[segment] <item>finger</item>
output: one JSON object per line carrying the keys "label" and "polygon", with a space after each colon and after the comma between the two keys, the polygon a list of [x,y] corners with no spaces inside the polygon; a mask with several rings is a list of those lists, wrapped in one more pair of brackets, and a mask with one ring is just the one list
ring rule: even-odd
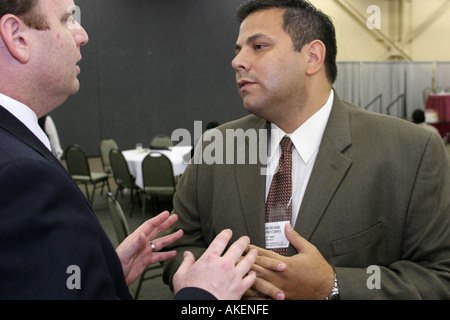
{"label": "finger", "polygon": [[240,295],[246,294],[244,293],[251,288],[255,282],[257,277],[256,278],[256,274],[253,272],[249,272],[248,275],[243,278],[241,285],[241,291]]}
{"label": "finger", "polygon": [[164,252],[156,252],[151,254],[150,264],[156,263],[157,262],[161,262],[172,258],[176,256],[177,252],[174,250],[170,251]]}
{"label": "finger", "polygon": [[282,256],[280,255],[275,252],[274,251],[261,248],[254,245],[249,245],[248,248],[251,249],[256,249],[258,252],[258,256],[263,256],[271,258],[276,259]]}
{"label": "finger", "polygon": [[181,274],[185,274],[195,262],[195,258],[193,254],[191,252],[187,251],[183,253],[183,260],[179,267],[177,271],[177,273]]}
{"label": "finger", "polygon": [[129,254],[130,259],[133,256],[137,253],[145,249],[146,243],[146,238],[144,233],[140,233],[131,243],[127,251]]}
{"label": "finger", "polygon": [[[168,211],[165,211],[154,217],[146,221],[139,226],[139,227],[134,231],[139,233],[144,232],[147,236],[149,235],[157,228],[168,219],[170,215]],[[154,238],[156,235],[152,237]]]}
{"label": "finger", "polygon": [[184,285],[183,280],[191,267],[193,266],[195,262],[195,258],[193,254],[189,251],[185,251],[183,255],[183,260],[176,272],[173,278],[173,287],[175,295]]}
{"label": "finger", "polygon": [[154,228],[160,225],[166,221],[170,216],[170,214],[168,211],[164,211],[152,218],[147,220],[144,224],[149,224]]}
{"label": "finger", "polygon": [[[237,263],[236,268],[237,271],[240,276],[243,276],[249,272],[254,264],[257,257],[257,250],[252,249],[251,251],[250,251]],[[256,272],[251,272],[254,273],[256,278]]]}
{"label": "finger", "polygon": [[247,289],[249,290],[245,290],[247,291],[243,294],[242,299],[249,299],[254,296],[254,290],[251,288]]}
{"label": "finger", "polygon": [[183,230],[180,229],[180,230],[166,236],[152,240],[153,243],[155,247],[155,251],[159,251],[165,247],[171,244],[180,239],[183,235]]}
{"label": "finger", "polygon": [[310,244],[307,240],[300,236],[292,227],[290,223],[285,224],[285,233],[287,240],[291,243],[294,248],[296,248],[299,253],[305,250],[307,250]]}
{"label": "finger", "polygon": [[143,251],[146,247],[146,238],[144,233],[140,233],[133,237],[129,236],[115,249],[121,261],[125,261],[127,263],[138,253]]}
{"label": "finger", "polygon": [[276,300],[283,300],[285,299],[285,295],[282,290],[281,290],[275,286],[271,283],[261,278],[257,277],[257,278],[253,286],[253,289],[257,291],[264,296],[266,296]]}
{"label": "finger", "polygon": [[236,241],[229,247],[227,251],[224,255],[223,258],[228,259],[234,263],[234,264],[241,258],[243,254],[247,249],[250,242],[250,240],[247,236],[243,236]]}
{"label": "finger", "polygon": [[168,211],[166,211],[153,218],[147,221],[141,226],[146,230],[144,231],[147,235],[147,236],[150,240],[156,238],[160,232],[166,230],[174,224],[178,220],[178,216],[176,214],[172,215],[169,215]]}
{"label": "finger", "polygon": [[282,271],[286,270],[286,263],[278,259],[275,259],[262,256],[258,256],[255,262],[255,264],[263,268],[268,269],[274,271]]}
{"label": "finger", "polygon": [[206,250],[204,254],[211,254],[217,256],[218,254],[218,256],[222,255],[222,254],[229,242],[232,236],[232,231],[229,229],[225,229],[217,235],[215,239],[214,239]]}
{"label": "finger", "polygon": [[[251,270],[256,273],[258,278],[264,279],[268,281],[272,281],[274,279],[280,277],[279,272],[282,272],[280,271],[273,271],[269,269],[263,267],[255,263],[252,267]],[[260,257],[256,258],[259,259],[259,258]]]}
{"label": "finger", "polygon": [[[253,288],[255,286],[253,285],[252,285],[253,287],[250,288],[243,294],[242,299],[249,300],[255,300],[264,298],[264,296],[258,292],[258,291]],[[256,281],[257,277],[255,280]]]}

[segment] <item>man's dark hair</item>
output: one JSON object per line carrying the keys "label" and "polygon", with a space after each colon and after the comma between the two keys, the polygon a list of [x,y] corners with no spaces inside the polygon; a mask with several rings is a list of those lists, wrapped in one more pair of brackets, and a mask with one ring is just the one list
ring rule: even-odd
{"label": "man's dark hair", "polygon": [[412,117],[414,123],[419,124],[425,122],[425,114],[423,110],[418,109],[413,112]]}
{"label": "man's dark hair", "polygon": [[251,14],[257,11],[274,8],[286,9],[284,16],[284,30],[290,35],[296,51],[300,52],[303,46],[315,40],[319,40],[323,42],[326,48],[325,67],[327,77],[330,83],[334,83],[337,76],[337,67],[336,63],[337,49],[335,29],[331,18],[305,0],[249,0],[238,8],[236,16],[240,24]]}
{"label": "man's dark hair", "polygon": [[7,14],[12,14],[20,18],[28,26],[40,30],[44,30],[49,28],[46,19],[44,15],[40,13],[37,7],[38,0],[0,0],[0,18]]}

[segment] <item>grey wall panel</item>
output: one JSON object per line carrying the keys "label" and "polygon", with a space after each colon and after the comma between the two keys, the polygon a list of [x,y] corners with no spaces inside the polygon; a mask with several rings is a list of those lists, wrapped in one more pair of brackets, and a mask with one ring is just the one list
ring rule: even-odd
{"label": "grey wall panel", "polygon": [[194,121],[203,121],[203,125],[212,120],[226,122],[247,114],[238,95],[231,66],[239,27],[234,17],[235,9],[244,1],[238,0],[79,0],[75,2],[81,9],[81,23],[91,37],[89,43],[82,48],[83,59],[80,65],[82,72],[79,77],[81,84],[80,92],[66,101],[60,108],[52,112],[64,148],[73,143],[81,144],[90,156],[98,155],[98,146],[102,138],[114,138],[122,149],[133,148],[136,142],[148,144],[153,136],[160,133],[171,134],[176,128],[184,128],[194,132]]}

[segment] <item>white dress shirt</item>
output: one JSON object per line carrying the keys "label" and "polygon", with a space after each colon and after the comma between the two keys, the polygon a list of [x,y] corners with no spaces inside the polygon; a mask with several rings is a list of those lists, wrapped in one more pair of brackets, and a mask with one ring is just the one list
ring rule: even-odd
{"label": "white dress shirt", "polygon": [[[314,165],[321,141],[331,111],[334,98],[334,93],[332,89],[330,95],[324,106],[299,127],[291,134],[287,134],[293,142],[292,155],[292,219],[291,223],[294,226],[309,179]],[[269,174],[266,175],[266,199],[272,182],[273,174],[276,170],[281,154],[280,140],[286,135],[279,127],[272,123],[271,126],[271,132],[269,146],[269,157],[267,167]]]}
{"label": "white dress shirt", "polygon": [[38,119],[36,114],[28,107],[20,102],[0,93],[0,105],[10,112],[12,114],[28,128],[51,152],[51,145],[47,136],[38,123]]}

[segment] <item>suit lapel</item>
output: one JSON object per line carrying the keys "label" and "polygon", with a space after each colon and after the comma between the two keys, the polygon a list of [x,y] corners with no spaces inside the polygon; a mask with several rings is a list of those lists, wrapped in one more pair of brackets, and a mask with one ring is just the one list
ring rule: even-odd
{"label": "suit lapel", "polygon": [[335,93],[335,97],[332,109],[321,143],[314,167],[301,205],[295,226],[295,230],[305,238],[309,240],[312,236],[330,202],[345,176],[353,161],[341,152],[351,145],[350,126],[349,115],[347,110]]}
{"label": "suit lapel", "polygon": [[[294,229],[301,235],[307,239],[311,238],[329,204],[340,185],[353,161],[342,153],[351,143],[349,114],[346,108],[335,92],[333,107],[324,133],[316,160],[302,203]],[[265,246],[264,232],[265,190],[266,176],[260,172],[266,167],[258,161],[258,165],[249,165],[249,158],[247,153],[246,158],[246,164],[240,165],[235,165],[235,171],[239,195],[249,235],[253,244],[261,247]],[[256,130],[268,128],[269,124],[265,120],[255,126]],[[294,254],[296,250],[290,246],[288,254]],[[246,150],[249,150],[249,139],[246,139]]]}
{"label": "suit lapel", "polygon": [[253,244],[264,247],[265,242],[264,235],[265,194],[265,176],[260,174],[260,169],[264,167],[260,165],[235,165],[236,177],[249,177],[242,179],[237,179],[238,191],[243,212],[246,223],[249,236]]}
{"label": "suit lapel", "polygon": [[0,127],[19,139],[42,155],[46,159],[55,164],[61,165],[60,163],[41,141],[20,121],[4,108],[0,106]]}
{"label": "suit lapel", "polygon": [[[259,246],[264,247],[265,243],[264,228],[265,202],[265,190],[266,176],[263,174],[266,167],[259,154],[260,132],[261,129],[267,129],[267,121],[257,118],[258,122],[254,127],[245,129],[256,130],[258,148],[253,145],[254,139],[251,143],[248,137],[245,138],[245,164],[238,164],[234,166],[235,170],[238,192],[244,217],[246,222],[248,233],[252,243]],[[251,152],[258,152],[256,164],[251,164],[252,158],[250,158]],[[267,143],[266,139],[262,139],[262,143]]]}

